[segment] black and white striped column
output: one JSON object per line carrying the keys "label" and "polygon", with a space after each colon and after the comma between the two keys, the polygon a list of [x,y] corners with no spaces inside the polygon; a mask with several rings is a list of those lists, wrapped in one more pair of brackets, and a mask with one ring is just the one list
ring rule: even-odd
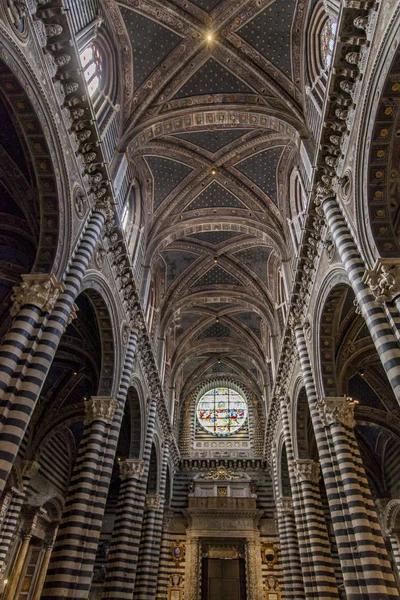
{"label": "black and white striped column", "polygon": [[7,567],[7,558],[11,547],[15,540],[18,528],[21,511],[26,495],[27,488],[32,478],[37,472],[39,468],[39,463],[35,461],[24,461],[22,473],[22,489],[11,488],[4,499],[5,503],[4,508],[4,517],[0,526],[0,580]]}
{"label": "black and white striped column", "polygon": [[282,421],[282,425],[285,443],[295,519],[299,544],[304,589],[306,598],[325,598],[338,599],[337,585],[333,565],[327,528],[318,485],[320,466],[310,459],[295,460],[289,418],[289,405],[286,398],[281,398],[280,402]]}
{"label": "black and white striped column", "polygon": [[[103,598],[112,598],[116,600],[133,598],[139,555],[140,544],[145,506],[148,475],[156,420],[157,400],[154,396],[150,402],[148,413],[142,460],[138,462],[138,468],[141,473],[139,463],[143,463],[143,475],[139,476],[126,477],[122,482],[117,509],[117,517],[115,521],[107,564],[107,569],[105,587]],[[124,588],[122,591],[119,577],[122,570],[124,574]],[[130,463],[133,469],[133,462]]]}
{"label": "black and white striped column", "polygon": [[137,578],[134,597],[138,600],[152,600],[156,597],[157,586],[158,570],[160,555],[165,500],[166,482],[169,453],[169,443],[165,441],[164,445],[159,487],[159,494],[148,494],[146,497],[146,509],[143,527]]}
{"label": "black and white striped column", "polygon": [[146,472],[144,460],[126,459],[120,462],[121,482],[117,506],[117,510],[107,562],[107,568],[103,599],[124,600],[132,600],[138,561],[143,517],[143,505],[141,501],[140,489]]}
{"label": "black and white striped column", "polygon": [[354,402],[344,397],[321,399],[318,403],[321,419],[325,428],[331,455],[345,492],[342,502],[342,509],[345,513],[346,525],[347,532],[351,532],[351,538],[358,566],[357,576],[360,588],[364,588],[367,592],[369,598],[398,598],[399,594],[389,560],[386,547],[362,462],[357,442],[353,429],[355,424],[354,415]]}
{"label": "black and white striped column", "polygon": [[[383,572],[377,579],[373,576],[374,570],[373,566],[369,577],[364,571],[361,564],[358,543],[354,533],[362,534],[362,525],[358,526],[357,519],[352,523],[352,511],[347,509],[345,500],[352,492],[352,479],[358,476],[352,472],[351,478],[343,480],[341,471],[338,464],[338,458],[335,454],[321,418],[321,408],[316,392],[313,374],[302,325],[296,322],[295,327],[296,342],[314,430],[316,439],[321,466],[340,560],[347,600],[364,600],[368,598],[375,600],[382,598],[398,598],[397,592],[392,590],[389,577],[389,589],[384,583],[382,588],[381,583],[384,579]],[[367,535],[367,541],[370,535],[368,530]],[[378,572],[381,566],[377,566]],[[341,467],[346,468],[347,464]]]}
{"label": "black and white striped column", "polygon": [[363,276],[365,272],[365,267],[342,213],[336,198],[330,197],[322,200],[322,205],[329,228],[352,287],[361,311],[369,330],[382,364],[385,370],[398,402],[400,403],[400,346],[385,313],[382,305],[377,302],[369,287],[363,281]]}
{"label": "black and white striped column", "polygon": [[[89,593],[98,543],[99,539],[108,489],[99,489],[99,475],[107,468],[104,461],[109,431],[119,403],[111,397],[93,397],[86,402],[86,412],[85,427],[69,488],[63,515],[52,554],[41,599],[66,598],[87,598]],[[112,465],[108,469],[111,478]]]}
{"label": "black and white striped column", "polygon": [[7,388],[0,403],[0,494],[2,494],[16,457],[42,387],[50,368],[61,338],[75,310],[74,301],[80,292],[83,279],[105,222],[107,211],[100,208],[93,212],[78,248],[70,266],[63,290],[59,295],[42,333],[40,341],[25,373],[21,374],[21,380],[14,386]]}
{"label": "black and white striped column", "polygon": [[278,521],[278,527],[283,566],[284,584],[284,592],[286,600],[304,600],[305,596],[297,532],[292,499],[291,497],[282,497],[276,502]]}

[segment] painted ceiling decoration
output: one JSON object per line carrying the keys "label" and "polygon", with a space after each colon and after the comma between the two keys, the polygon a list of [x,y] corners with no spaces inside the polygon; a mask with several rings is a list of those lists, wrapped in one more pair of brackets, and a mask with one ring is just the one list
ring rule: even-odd
{"label": "painted ceiling decoration", "polygon": [[202,232],[190,235],[190,237],[196,238],[198,240],[214,245],[218,245],[228,241],[240,235],[240,233],[229,231],[205,231],[207,232]]}
{"label": "painted ceiling decoration", "polygon": [[264,282],[267,283],[268,279],[268,262],[271,252],[271,248],[259,246],[238,251],[233,255],[241,260],[246,265]]}
{"label": "painted ceiling decoration", "polygon": [[204,149],[213,154],[218,152],[227,145],[239,139],[250,131],[247,129],[217,129],[210,131],[189,132],[187,133],[175,134],[174,137],[181,139]]}
{"label": "painted ceiling decoration", "polygon": [[177,325],[175,334],[177,338],[181,336],[189,329],[200,319],[200,315],[195,313],[185,313],[177,318]]}
{"label": "painted ceiling decoration", "polygon": [[254,94],[254,91],[235,75],[215,59],[211,57],[187,80],[177,92],[174,97],[175,99],[208,94]]}
{"label": "painted ceiling decoration", "polygon": [[162,256],[166,264],[167,270],[167,289],[174,282],[176,278],[180,275],[198,258],[197,254],[182,251],[178,250],[171,250],[169,251],[162,252]]}
{"label": "painted ceiling decoration", "polygon": [[219,322],[218,323],[214,323],[208,327],[202,332],[200,334],[196,339],[200,340],[208,338],[214,338],[218,339],[221,338],[225,338],[236,337],[235,333],[226,325]]}
{"label": "painted ceiling decoration", "polygon": [[198,210],[208,208],[214,208],[218,207],[229,208],[244,208],[244,205],[241,201],[225,188],[216,182],[213,182],[200,194],[191,202],[186,207],[183,211]]}
{"label": "painted ceiling decoration", "polygon": [[242,286],[242,283],[234,276],[219,265],[215,265],[193,283],[191,287],[219,285],[225,285]]}
{"label": "painted ceiling decoration", "polygon": [[240,322],[253,332],[261,340],[261,324],[262,320],[260,316],[256,313],[252,312],[245,312],[241,313],[235,313],[233,317]]}
{"label": "painted ceiling decoration", "polygon": [[146,156],[145,159],[152,173],[154,181],[154,209],[158,208],[166,197],[181,183],[192,170],[190,166],[163,157],[155,156]]}
{"label": "painted ceiling decoration", "polygon": [[200,8],[208,12],[212,11],[220,2],[220,0],[191,0],[191,2]]}
{"label": "painted ceiling decoration", "polygon": [[277,146],[253,155],[236,164],[235,167],[238,170],[254,183],[276,204],[278,199],[277,196],[277,168],[284,149],[284,146]]}
{"label": "painted ceiling decoration", "polygon": [[296,5],[296,0],[276,0],[272,4],[259,13],[256,17],[244,25],[239,31],[239,35],[260,52],[266,58],[291,79],[292,74],[291,59],[291,31]]}
{"label": "painted ceiling decoration", "polygon": [[181,42],[182,38],[170,30],[155,21],[144,16],[135,11],[130,10],[124,7],[120,7],[121,12],[132,46],[134,77],[134,89],[138,88],[156,68],[161,61]]}

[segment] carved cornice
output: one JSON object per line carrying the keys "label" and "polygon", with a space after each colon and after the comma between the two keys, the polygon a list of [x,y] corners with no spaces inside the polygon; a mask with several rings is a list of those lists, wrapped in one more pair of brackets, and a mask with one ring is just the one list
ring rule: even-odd
{"label": "carved cornice", "polygon": [[121,480],[125,480],[129,478],[134,478],[139,480],[143,479],[144,474],[145,470],[145,463],[143,460],[135,459],[124,459],[119,462]]}
{"label": "carved cornice", "polygon": [[89,424],[96,420],[101,420],[108,424],[112,424],[115,413],[119,405],[118,401],[111,397],[93,396],[85,401],[85,423]]}
{"label": "carved cornice", "polygon": [[294,474],[296,478],[299,483],[307,481],[317,484],[320,478],[320,464],[312,460],[306,459],[298,459],[296,460],[290,461],[290,465],[293,469]]}
{"label": "carved cornice", "polygon": [[352,398],[342,397],[326,397],[328,398],[323,398],[317,402],[317,406],[323,425],[327,427],[333,424],[341,424],[352,429],[355,425],[354,412],[354,407],[356,403]]}
{"label": "carved cornice", "polygon": [[34,274],[30,275],[22,275],[23,282],[13,287],[13,293],[12,297],[13,305],[10,311],[11,316],[16,316],[23,305],[30,304],[37,306],[44,312],[51,312],[53,309],[59,295],[64,288],[63,284],[58,282],[54,275],[40,274]]}
{"label": "carved cornice", "polygon": [[[366,30],[370,31],[376,16],[377,2],[357,2],[350,0],[340,3],[339,24],[331,69],[327,86],[328,91],[321,120],[322,124],[318,145],[319,151],[317,156],[310,202],[305,221],[288,314],[303,315],[307,308],[317,267],[322,254],[325,225],[322,203],[330,197],[335,196],[339,185],[343,183],[341,174],[347,149],[361,82],[366,65],[369,49],[367,42]],[[272,435],[276,429],[279,416],[279,397],[286,394],[290,380],[286,363],[288,354],[293,343],[293,327],[288,319],[283,341],[266,429],[265,452],[268,463],[272,462],[271,455],[274,439]]]}
{"label": "carved cornice", "polygon": [[105,217],[104,234],[104,245],[109,257],[115,281],[115,289],[119,291],[122,303],[126,313],[126,321],[140,333],[140,353],[146,355],[145,365],[145,374],[151,393],[158,397],[158,412],[165,439],[171,440],[171,455],[175,465],[179,460],[179,451],[173,433],[152,347],[134,278],[134,271],[117,212],[117,206],[99,131],[96,125],[96,119],[91,102],[87,95],[87,89],[81,67],[78,50],[68,13],[60,8],[56,0],[46,0],[46,2],[30,3],[30,10],[34,17],[32,23],[44,52],[47,65],[51,76],[55,82],[54,86],[67,128],[70,132],[71,143],[76,153],[85,185],[86,195],[92,207],[92,211],[101,213]]}

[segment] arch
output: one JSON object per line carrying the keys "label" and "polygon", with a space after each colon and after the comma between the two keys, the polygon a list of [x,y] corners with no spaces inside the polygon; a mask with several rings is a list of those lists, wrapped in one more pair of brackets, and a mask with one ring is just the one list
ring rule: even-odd
{"label": "arch", "polygon": [[149,464],[149,470],[147,484],[147,494],[155,494],[158,490],[160,469],[159,468],[159,449],[155,439],[152,445]]}
{"label": "arch", "polygon": [[142,407],[142,400],[143,394],[139,393],[137,384],[131,385],[128,391],[126,405],[126,412],[128,416],[128,421],[130,425],[130,434],[129,457],[137,459],[141,457],[143,451],[144,433],[144,423]]}

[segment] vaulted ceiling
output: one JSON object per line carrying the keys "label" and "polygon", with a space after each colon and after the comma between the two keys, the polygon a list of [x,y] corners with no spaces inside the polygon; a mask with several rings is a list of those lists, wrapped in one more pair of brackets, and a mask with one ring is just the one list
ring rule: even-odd
{"label": "vaulted ceiling", "polygon": [[167,383],[179,393],[219,374],[230,375],[261,395],[270,382],[269,361],[282,329],[277,310],[279,269],[293,254],[287,228],[288,183],[290,170],[297,164],[299,140],[309,137],[303,118],[303,42],[308,3],[289,0],[132,0],[118,3],[120,14],[116,21],[125,57],[124,145],[143,185],[147,228],[147,253],[144,264],[151,265],[154,309],[153,334],[166,341]]}

